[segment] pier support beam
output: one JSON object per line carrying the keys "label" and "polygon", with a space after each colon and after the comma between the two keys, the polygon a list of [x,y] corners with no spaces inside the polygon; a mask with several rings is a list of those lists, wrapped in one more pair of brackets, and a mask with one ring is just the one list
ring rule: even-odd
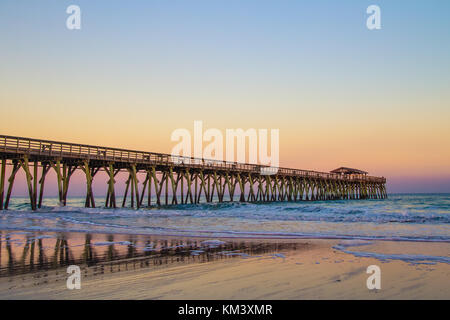
{"label": "pier support beam", "polygon": [[130,185],[131,177],[129,176],[126,182],[126,185],[124,194],[122,203],[122,207],[125,207],[126,203],[127,196],[129,187]]}
{"label": "pier support beam", "polygon": [[3,210],[4,202],[4,189],[5,185],[6,167],[6,161],[8,161],[4,158],[2,159],[1,159],[0,178],[0,210]]}
{"label": "pier support beam", "polygon": [[[30,200],[30,205],[32,210],[36,210],[36,198],[34,197],[35,193],[33,189],[33,182],[32,184],[33,177],[30,171],[28,157],[24,157],[24,159],[19,161],[21,162],[20,163],[25,172],[26,176],[27,183],[29,196]],[[37,176],[37,171],[36,174]]]}
{"label": "pier support beam", "polygon": [[67,195],[69,186],[70,178],[77,168],[77,165],[68,164],[63,162],[61,167],[61,160],[56,160],[56,162],[50,161],[50,165],[55,171],[57,176],[58,192],[60,205],[65,206],[67,203]]}
{"label": "pier support beam", "polygon": [[222,202],[222,195],[221,180],[222,180],[220,176],[218,178],[216,170],[215,172],[214,170],[213,178],[214,184],[217,191],[218,197],[219,202]]}
{"label": "pier support beam", "polygon": [[188,168],[187,170],[186,168],[187,189],[187,191],[185,203],[187,203],[189,197],[189,199],[191,204],[193,204],[193,199],[191,187],[192,182],[191,179],[191,175]]}
{"label": "pier support beam", "polygon": [[[139,205],[142,206],[143,201],[147,187],[147,183],[149,187],[149,194],[151,194],[151,174],[148,169],[146,172],[146,177],[142,184],[143,188],[142,189],[141,195],[139,201]],[[149,207],[150,205],[150,201],[148,205]]]}
{"label": "pier support beam", "polygon": [[128,189],[130,189],[130,204],[133,209],[135,206],[135,198],[136,200],[136,207],[140,209],[140,200],[138,184],[136,165],[132,164],[129,168],[127,168],[129,175],[127,180],[126,185],[125,193],[123,198],[122,207],[125,207],[127,199]]}
{"label": "pier support beam", "polygon": [[203,172],[204,171],[200,171],[200,187],[198,195],[197,202],[200,202],[200,199],[202,190],[203,188],[206,199],[206,202],[210,202],[208,191],[207,189],[209,189],[209,182],[208,184],[208,188],[206,187],[206,183],[205,178]]}
{"label": "pier support beam", "polygon": [[168,205],[168,195],[169,187],[168,189],[169,179],[169,174],[170,176],[169,172],[165,172],[165,205]]}
{"label": "pier support beam", "polygon": [[85,207],[90,207],[95,208],[95,202],[92,187],[93,178],[97,172],[98,172],[99,168],[95,170],[93,167],[91,171],[91,169],[89,166],[89,161],[85,160],[84,162],[83,160],[83,165],[81,167],[86,176],[86,196]]}
{"label": "pier support beam", "polygon": [[114,208],[118,207],[116,206],[115,185],[115,177],[119,170],[114,171],[114,167],[113,163],[110,163],[109,166],[108,166],[104,168],[107,174],[108,174],[109,180],[107,181],[108,187],[106,199],[105,203],[105,207]]}
{"label": "pier support beam", "polygon": [[13,160],[13,166],[11,174],[8,180],[9,184],[8,183],[8,187],[4,209],[8,209],[10,199],[13,186],[16,174],[20,168],[21,166],[19,162],[15,160],[14,162]]}
{"label": "pier support beam", "polygon": [[134,207],[133,199],[134,193],[136,197],[136,207],[140,209],[140,205],[139,200],[140,199],[139,194],[138,184],[139,182],[137,178],[137,176],[136,165],[134,164],[132,165],[131,166],[131,173],[130,171],[132,178],[132,203],[132,207]]}
{"label": "pier support beam", "polygon": [[39,191],[39,195],[38,208],[41,208],[42,206],[43,195],[44,191],[45,179],[46,175],[50,169],[51,168],[50,164],[46,163],[41,163],[42,167],[41,178],[39,181],[39,186],[40,184]]}
{"label": "pier support beam", "polygon": [[166,177],[166,171],[162,172],[161,179],[159,182],[157,197],[157,201],[158,205],[161,205],[161,195],[165,181]]}
{"label": "pier support beam", "polygon": [[237,179],[239,184],[240,190],[240,199],[239,201],[241,202],[245,202],[245,197],[244,193],[245,193],[244,183],[239,173],[237,175]]}
{"label": "pier support beam", "polygon": [[63,173],[62,177],[63,181],[62,198],[63,205],[66,206],[67,202],[67,195],[69,186],[70,178],[77,168],[77,166],[67,165],[64,164],[63,167]]}
{"label": "pier support beam", "polygon": [[177,197],[177,191],[178,183],[179,179],[178,178],[176,182],[173,175],[173,169],[171,166],[169,169],[169,176],[171,184],[172,192],[172,204],[178,204]]}
{"label": "pier support beam", "polygon": [[159,198],[160,193],[157,176],[156,175],[156,170],[153,166],[151,171],[154,183],[155,190],[155,194],[157,198],[156,200],[158,207],[160,204],[160,196]]}
{"label": "pier support beam", "polygon": [[63,193],[62,180],[62,176],[60,166],[60,161],[58,160],[57,159],[56,164],[50,161],[50,164],[56,172],[57,178],[58,193],[59,197],[59,202],[61,206],[63,203]]}
{"label": "pier support beam", "polygon": [[151,205],[151,201],[152,191],[151,193],[152,185],[152,174],[150,170],[147,170],[148,182],[148,207],[152,206]]}

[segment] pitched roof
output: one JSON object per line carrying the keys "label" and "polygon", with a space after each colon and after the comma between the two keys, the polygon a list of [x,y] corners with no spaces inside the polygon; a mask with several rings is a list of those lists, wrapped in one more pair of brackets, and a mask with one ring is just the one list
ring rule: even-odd
{"label": "pitched roof", "polygon": [[344,167],[340,167],[336,169],[335,169],[329,172],[333,173],[337,173],[352,174],[367,174],[368,172],[353,168]]}

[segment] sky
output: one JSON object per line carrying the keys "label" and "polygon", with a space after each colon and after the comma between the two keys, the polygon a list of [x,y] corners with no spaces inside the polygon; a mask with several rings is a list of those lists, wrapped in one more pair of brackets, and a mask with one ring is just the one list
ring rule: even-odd
{"label": "sky", "polygon": [[[37,1],[1,0],[0,8],[0,134],[169,153],[175,144],[170,138],[174,129],[185,128],[192,131],[194,120],[201,120],[205,129],[280,129],[280,166],[326,171],[342,166],[355,167],[388,178],[388,192],[450,192],[450,1],[320,0],[316,1],[258,0],[125,1],[45,0]],[[81,8],[81,30],[66,29],[66,8],[73,3]],[[381,30],[368,30],[366,8],[373,3],[381,8]],[[72,188],[82,193],[85,186],[81,176]],[[25,192],[25,183],[19,182],[15,189]]]}

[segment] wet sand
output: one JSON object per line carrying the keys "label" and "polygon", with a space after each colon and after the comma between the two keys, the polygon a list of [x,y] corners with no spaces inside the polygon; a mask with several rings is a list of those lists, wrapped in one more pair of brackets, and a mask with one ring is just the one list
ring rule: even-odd
{"label": "wet sand", "polygon": [[[359,257],[334,248],[340,244],[352,244],[352,241],[330,240],[298,240],[216,239],[206,242],[211,239],[148,237],[93,234],[15,234],[6,236],[7,232],[3,231],[0,261],[0,299],[450,299],[450,264],[438,262],[417,262]],[[430,254],[447,257],[450,250],[450,243],[426,243],[373,241],[362,246],[350,247],[355,252],[387,253],[394,254]],[[66,267],[72,263],[81,267],[81,289],[68,290],[66,284]],[[381,269],[381,290],[369,290],[365,283],[370,275],[365,272],[369,265],[378,265]]]}

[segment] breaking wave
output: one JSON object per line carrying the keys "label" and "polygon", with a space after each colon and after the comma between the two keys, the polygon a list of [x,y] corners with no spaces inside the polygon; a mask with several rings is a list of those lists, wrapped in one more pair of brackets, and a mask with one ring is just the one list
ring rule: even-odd
{"label": "breaking wave", "polygon": [[450,242],[450,196],[446,194],[435,195],[392,195],[386,200],[335,201],[268,203],[216,203],[193,205],[180,205],[137,210],[129,209],[83,208],[84,199],[72,199],[68,207],[60,207],[56,205],[56,199],[47,200],[44,207],[36,212],[30,211],[26,199],[14,199],[9,210],[0,212],[0,230],[56,231],[107,233],[170,235],[208,237],[291,238],[323,238],[346,239]]}

